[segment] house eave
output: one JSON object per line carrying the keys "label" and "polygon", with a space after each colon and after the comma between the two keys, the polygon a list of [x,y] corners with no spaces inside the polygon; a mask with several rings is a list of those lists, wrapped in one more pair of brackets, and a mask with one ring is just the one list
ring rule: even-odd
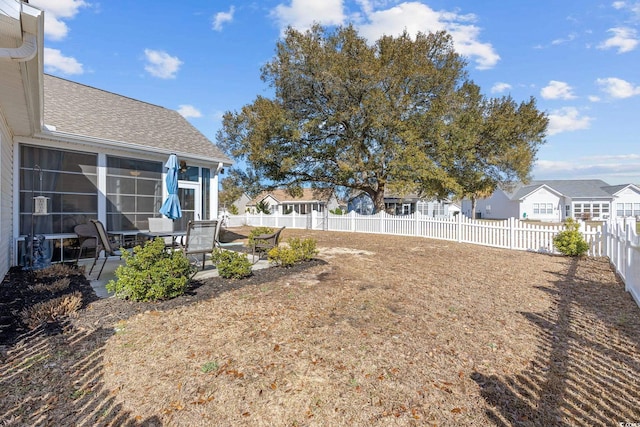
{"label": "house eave", "polygon": [[544,188],[545,189],[555,194],[560,197],[567,197],[567,196],[560,192],[545,184],[542,184],[533,190],[519,198],[518,201],[522,201],[529,197],[533,194]]}

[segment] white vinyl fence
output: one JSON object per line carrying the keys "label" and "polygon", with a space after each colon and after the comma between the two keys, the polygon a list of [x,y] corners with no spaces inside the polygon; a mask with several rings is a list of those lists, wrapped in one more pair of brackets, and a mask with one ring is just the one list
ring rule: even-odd
{"label": "white vinyl fence", "polygon": [[640,305],[640,238],[636,232],[635,220],[626,219],[625,223],[604,223],[603,230],[604,255],[609,257],[610,261],[625,284],[625,290],[631,294],[638,305]]}
{"label": "white vinyl fence", "polygon": [[[375,215],[359,215],[352,211],[347,215],[319,214],[315,211],[310,214],[302,215],[293,213],[285,215],[277,213],[271,215],[259,214],[249,214],[227,217],[227,224],[232,227],[241,225],[317,229],[333,231],[355,232],[415,236],[510,249],[547,253],[557,253],[553,245],[553,237],[565,228],[561,225],[527,222],[512,218],[501,221],[473,219],[460,215],[449,217],[436,218],[422,215],[418,212],[411,215],[397,216],[381,212]],[[640,306],[640,240],[635,231],[635,220],[629,217],[624,224],[606,223],[601,227],[594,227],[581,223],[581,231],[590,247],[588,256],[608,256],[611,263],[625,283],[625,287]]]}

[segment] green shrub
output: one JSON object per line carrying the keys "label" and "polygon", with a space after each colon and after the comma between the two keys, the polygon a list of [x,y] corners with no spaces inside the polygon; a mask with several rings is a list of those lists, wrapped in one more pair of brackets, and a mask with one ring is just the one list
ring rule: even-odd
{"label": "green shrub", "polygon": [[290,238],[288,241],[289,246],[298,254],[298,258],[302,261],[309,261],[318,254],[318,250],[316,249],[317,243],[315,239],[307,238],[302,240],[298,238]]}
{"label": "green shrub", "polygon": [[344,210],[339,207],[336,208],[329,211],[331,214],[338,215],[342,215],[346,214],[346,210]]}
{"label": "green shrub", "polygon": [[215,249],[211,255],[212,262],[215,264],[218,270],[220,277],[239,279],[252,275],[252,265],[246,254],[227,250]]}
{"label": "green shrub", "polygon": [[239,211],[236,205],[232,204],[228,209],[230,214],[233,215],[238,215],[239,213]]}
{"label": "green shrub", "polygon": [[185,292],[195,268],[181,251],[165,251],[165,241],[159,238],[148,242],[143,246],[137,246],[133,249],[133,253],[124,250],[122,256],[126,264],[119,266],[115,273],[117,281],[111,280],[106,287],[109,292],[114,292],[117,297],[137,301],[152,301],[168,299],[181,295]]}
{"label": "green shrub", "polygon": [[253,229],[252,229],[248,237],[248,243],[249,247],[252,247],[255,240],[255,236],[263,234],[270,234],[274,233],[274,229],[270,227],[257,227]]}
{"label": "green shrub", "polygon": [[296,238],[290,238],[285,245],[275,247],[268,251],[268,260],[282,267],[290,267],[297,263],[305,261],[310,261],[318,252],[316,248],[316,243],[315,239],[308,238],[303,240]]}
{"label": "green shrub", "polygon": [[568,218],[565,223],[565,230],[554,236],[553,241],[555,248],[561,253],[568,256],[579,256],[583,255],[588,251],[589,247],[582,234],[579,230],[580,225],[571,218]]}

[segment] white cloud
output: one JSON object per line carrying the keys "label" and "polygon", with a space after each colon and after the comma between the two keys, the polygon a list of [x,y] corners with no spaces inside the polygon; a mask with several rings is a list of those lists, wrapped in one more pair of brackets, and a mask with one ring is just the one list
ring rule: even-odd
{"label": "white cloud", "polygon": [[571,33],[573,34],[569,34],[566,38],[562,38],[556,39],[551,42],[552,45],[560,45],[566,43],[568,43],[576,39],[576,37],[577,37],[575,33]]}
{"label": "white cloud", "polygon": [[57,49],[47,48],[43,48],[44,58],[44,69],[49,73],[60,73],[69,75],[80,74],[84,74],[83,65],[76,60],[75,58],[62,55],[61,51]]}
{"label": "white cloud", "polygon": [[592,95],[588,96],[589,101],[594,102],[600,102],[601,100],[601,98],[595,95]]}
{"label": "white cloud", "polygon": [[234,6],[231,6],[228,12],[220,12],[215,15],[213,21],[213,29],[217,31],[221,31],[225,23],[232,22],[234,16],[235,8]]}
{"label": "white cloud", "polygon": [[415,34],[419,31],[426,33],[446,30],[452,37],[456,51],[460,54],[475,61],[477,69],[485,69],[492,68],[501,59],[490,43],[479,42],[480,29],[471,23],[475,21],[475,15],[433,10],[427,5],[417,2],[405,2],[391,8],[366,13],[366,23],[359,25],[360,33],[370,41],[374,41],[384,34],[395,35],[399,34],[405,29],[411,34]]}
{"label": "white cloud", "polygon": [[609,33],[613,33],[613,36],[598,45],[598,49],[603,49],[617,48],[617,53],[624,53],[629,52],[635,49],[639,42],[636,30],[628,27],[616,27],[608,30]]}
{"label": "white cloud", "polygon": [[177,112],[186,118],[197,118],[202,117],[202,113],[192,105],[179,105]]}
{"label": "white cloud", "polygon": [[30,4],[45,10],[45,24],[44,28],[46,36],[52,40],[57,41],[64,39],[67,36],[69,29],[67,25],[63,20],[68,19],[73,19],[80,9],[89,5],[83,0],[58,0],[54,1],[48,0],[31,0]]}
{"label": "white cloud", "polygon": [[325,0],[321,1],[313,0],[292,0],[289,6],[282,4],[277,5],[271,14],[279,23],[283,31],[288,25],[299,30],[304,30],[310,28],[313,23],[317,22],[323,25],[340,25],[344,22],[345,18],[343,10],[343,0]]}
{"label": "white cloud", "polygon": [[308,29],[315,21],[327,26],[344,24],[348,16],[352,18],[361,35],[373,42],[383,35],[399,35],[406,29],[408,33],[414,35],[419,31],[425,33],[445,30],[452,36],[455,48],[458,53],[469,58],[476,63],[476,69],[490,69],[501,59],[491,44],[479,41],[480,28],[472,24],[476,19],[475,15],[443,11],[435,11],[425,4],[414,1],[406,1],[389,8],[381,9],[390,2],[385,1],[355,0],[360,10],[350,13],[346,12],[343,0],[326,0],[321,2],[316,0],[291,0],[290,6],[278,5],[271,13],[283,28],[289,25],[299,30]]}
{"label": "white cloud", "polygon": [[541,90],[541,96],[545,99],[561,99],[565,100],[574,99],[576,96],[572,92],[572,87],[565,82],[551,80],[548,85]]}
{"label": "white cloud", "polygon": [[494,93],[501,93],[509,90],[513,87],[510,84],[502,82],[496,82],[491,88],[491,92]]}
{"label": "white cloud", "polygon": [[533,173],[536,179],[602,179],[606,182],[613,185],[640,182],[640,155],[636,154],[625,154],[623,155],[574,158],[570,161],[538,160],[534,166]]}
{"label": "white cloud", "polygon": [[548,115],[549,121],[548,134],[551,135],[557,134],[563,132],[588,129],[593,118],[586,116],[581,116],[578,110],[573,107],[567,107],[554,111]]}
{"label": "white cloud", "polygon": [[626,5],[624,1],[615,1],[612,3],[612,7],[615,9],[623,9]]}
{"label": "white cloud", "polygon": [[600,86],[602,91],[614,98],[620,99],[627,98],[634,96],[640,95],[640,86],[634,86],[630,83],[624,80],[617,78],[602,78],[595,81]]}
{"label": "white cloud", "polygon": [[174,57],[163,51],[158,51],[149,49],[145,49],[144,53],[147,63],[145,66],[145,70],[155,77],[166,79],[175,78],[178,71],[183,62],[176,57]]}

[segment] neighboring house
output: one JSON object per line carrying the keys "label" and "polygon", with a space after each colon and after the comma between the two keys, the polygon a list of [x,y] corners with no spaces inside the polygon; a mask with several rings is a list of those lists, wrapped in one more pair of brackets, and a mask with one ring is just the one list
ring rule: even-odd
{"label": "neighboring house", "polygon": [[[41,10],[17,0],[5,0],[0,10],[0,183],[2,191],[0,221],[0,275],[4,275],[10,266],[24,262],[24,237],[32,231],[46,238],[46,249],[54,262],[74,260],[76,240],[73,227],[94,217],[100,219],[110,231],[124,231],[148,228],[147,218],[159,216],[158,210],[167,195],[165,162],[171,153],[177,154],[182,164],[179,179],[179,196],[183,204],[183,222],[196,218],[216,218],[218,214],[218,171],[232,163],[217,147],[175,111],[52,76],[43,74],[43,40],[44,16]],[[48,215],[33,216],[33,196],[48,197]]]}
{"label": "neighboring house", "polygon": [[[619,217],[640,216],[640,188],[633,184],[610,185],[601,180],[556,180],[534,181],[526,185],[520,184],[508,190],[504,189],[497,189],[490,197],[476,201],[476,218],[503,219],[511,217],[536,220],[560,222],[569,217],[586,220],[606,220],[612,217]],[[471,203],[468,199],[463,204],[463,214],[471,217]]]}
{"label": "neighboring house", "polygon": [[[245,213],[247,208],[247,204],[251,202],[251,198],[247,194],[243,192],[241,196],[236,200],[232,203],[236,208],[239,214]],[[228,213],[231,206],[220,206],[221,211]],[[220,192],[220,197],[222,200],[222,192]]]}
{"label": "neighboring house", "polygon": [[[443,200],[427,199],[421,198],[414,194],[409,194],[402,197],[392,194],[385,194],[384,199],[385,207],[385,211],[390,214],[397,215],[409,215],[418,212],[425,216],[442,218],[457,215],[460,211],[460,206],[449,200]],[[354,211],[359,214],[366,215],[374,214],[374,205],[370,196],[366,193],[362,192],[349,200],[348,207],[348,211]]]}
{"label": "neighboring house", "polygon": [[288,214],[294,212],[300,214],[308,214],[313,211],[322,212],[329,211],[338,208],[339,204],[334,192],[332,191],[303,188],[301,197],[292,197],[286,190],[278,189],[267,192],[263,192],[246,205],[247,211],[251,213],[256,213],[256,205],[264,201],[269,207],[271,213],[278,212],[282,214]]}

